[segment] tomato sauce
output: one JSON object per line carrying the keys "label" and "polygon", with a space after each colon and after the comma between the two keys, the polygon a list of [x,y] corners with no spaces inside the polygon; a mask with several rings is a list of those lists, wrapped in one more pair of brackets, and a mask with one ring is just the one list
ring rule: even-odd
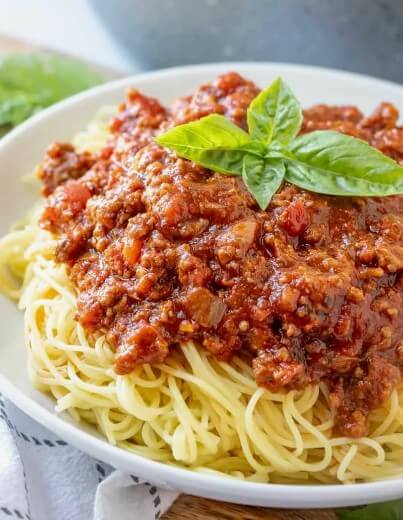
{"label": "tomato sauce", "polygon": [[[110,126],[111,139],[99,154],[79,154],[70,145],[53,144],[38,171],[47,200],[41,224],[58,237],[56,260],[67,264],[78,294],[78,321],[89,330],[104,331],[116,351],[116,372],[126,374],[140,363],[161,363],[179,342],[192,340],[221,360],[230,360],[234,353],[244,353],[250,358],[258,384],[273,390],[299,388],[324,380],[329,384],[331,405],[335,412],[337,433],[359,438],[368,432],[368,412],[382,404],[400,380],[403,357],[403,197],[367,198],[332,197],[315,194],[284,183],[265,212],[259,209],[239,178],[221,175],[205,169],[158,146],[152,137],[173,125],[191,121],[211,113],[221,113],[245,129],[247,107],[259,91],[255,85],[234,73],[227,73],[165,109],[158,101],[131,89]],[[403,129],[397,126],[398,112],[394,106],[384,102],[367,118],[355,107],[318,105],[304,111],[303,133],[318,129],[333,129],[364,139],[403,164]]]}

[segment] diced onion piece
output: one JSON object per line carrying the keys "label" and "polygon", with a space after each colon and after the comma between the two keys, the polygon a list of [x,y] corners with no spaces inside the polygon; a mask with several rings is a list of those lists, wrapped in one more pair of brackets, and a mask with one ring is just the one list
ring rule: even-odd
{"label": "diced onion piece", "polygon": [[205,288],[197,288],[189,292],[184,301],[184,306],[190,318],[192,319],[202,326],[208,328],[215,327],[219,324],[225,313],[226,309],[225,303],[218,297]]}

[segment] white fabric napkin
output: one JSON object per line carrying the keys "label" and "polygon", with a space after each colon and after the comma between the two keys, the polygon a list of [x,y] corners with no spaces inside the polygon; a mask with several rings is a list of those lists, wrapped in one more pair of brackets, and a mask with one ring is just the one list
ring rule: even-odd
{"label": "white fabric napkin", "polygon": [[69,445],[38,424],[5,399],[0,396],[0,520],[110,520],[116,518],[120,520],[158,520],[177,497],[177,493],[156,488],[151,484],[136,477],[116,470],[104,463],[94,459]]}

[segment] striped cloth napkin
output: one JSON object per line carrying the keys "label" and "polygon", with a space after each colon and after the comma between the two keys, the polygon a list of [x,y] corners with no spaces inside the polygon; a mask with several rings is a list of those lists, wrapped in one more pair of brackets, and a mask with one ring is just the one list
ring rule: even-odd
{"label": "striped cloth napkin", "polygon": [[134,476],[115,470],[107,464],[94,459],[69,445],[38,424],[0,395],[0,520],[110,520],[114,518],[121,520],[157,520],[170,506],[177,496],[176,492],[162,490]]}

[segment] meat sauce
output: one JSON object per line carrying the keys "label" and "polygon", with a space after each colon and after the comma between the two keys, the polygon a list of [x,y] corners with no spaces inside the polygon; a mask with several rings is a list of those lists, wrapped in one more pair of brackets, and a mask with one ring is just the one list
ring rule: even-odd
{"label": "meat sauce", "polygon": [[[105,332],[116,353],[116,373],[125,374],[141,363],[161,363],[177,343],[193,340],[221,360],[228,360],[240,350],[251,359],[257,383],[273,390],[300,388],[323,380],[328,383],[337,433],[357,438],[368,433],[368,412],[384,402],[399,381],[403,362],[403,197],[371,198],[332,197],[315,194],[284,183],[266,211],[260,211],[239,178],[217,174],[179,157],[155,144],[152,137],[171,126],[193,120],[214,112],[221,113],[245,129],[247,107],[259,91],[255,85],[234,73],[227,73],[167,108],[133,89],[110,125],[111,139],[99,154],[79,154],[69,145],[53,144],[38,171],[48,197],[41,224],[58,237],[56,260],[67,264],[78,293],[78,320],[88,330]],[[394,106],[384,102],[367,118],[355,107],[318,105],[304,111],[303,133],[318,129],[334,129],[366,140],[403,164],[403,128],[397,127],[398,112]]]}

